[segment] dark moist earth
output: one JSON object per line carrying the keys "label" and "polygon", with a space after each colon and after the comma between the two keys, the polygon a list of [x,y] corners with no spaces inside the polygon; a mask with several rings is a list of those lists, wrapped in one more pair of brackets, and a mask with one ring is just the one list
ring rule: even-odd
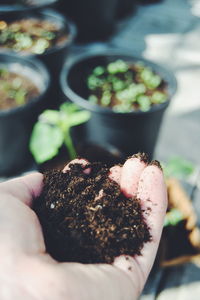
{"label": "dark moist earth", "polygon": [[[41,196],[35,200],[34,209],[39,218],[43,229],[47,251],[58,261],[89,263],[112,263],[115,257],[124,254],[133,256],[136,254],[140,255],[143,244],[151,240],[149,229],[145,222],[143,217],[139,199],[134,199],[126,198],[120,190],[119,185],[109,178],[109,168],[99,163],[92,163],[90,166],[92,170],[89,175],[83,173],[83,167],[79,164],[71,164],[70,169],[66,174],[59,171],[50,171],[44,174],[44,186]],[[103,197],[98,197],[99,193],[103,189]]]}

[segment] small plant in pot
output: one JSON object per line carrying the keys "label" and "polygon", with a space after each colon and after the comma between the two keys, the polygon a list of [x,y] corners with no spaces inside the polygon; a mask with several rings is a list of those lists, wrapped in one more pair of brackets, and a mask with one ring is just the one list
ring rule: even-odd
{"label": "small plant in pot", "polygon": [[176,89],[176,81],[173,75],[165,69],[149,61],[121,52],[112,49],[108,49],[103,51],[95,53],[87,54],[77,57],[72,62],[67,62],[63,69],[61,76],[61,83],[63,91],[68,99],[74,102],[82,107],[91,111],[92,115],[87,126],[87,134],[86,139],[95,143],[103,145],[111,145],[117,148],[125,157],[136,152],[143,152],[147,153],[152,157],[164,112],[168,106],[173,95]]}
{"label": "small plant in pot", "polygon": [[66,19],[60,14],[51,10],[44,10],[41,12],[29,12],[26,16],[19,14],[7,14],[3,16],[0,22],[0,52],[12,51],[17,53],[22,56],[34,56],[42,61],[46,65],[50,72],[53,81],[51,94],[52,101],[54,101],[58,92],[58,80],[61,68],[71,45],[74,39],[76,31],[74,25]]}
{"label": "small plant in pot", "polygon": [[31,131],[38,114],[42,111],[47,104],[47,95],[50,83],[50,79],[45,66],[35,59],[24,58],[9,54],[0,54],[0,175],[3,176],[14,174],[26,168],[31,161],[31,156],[28,148],[28,144]]}

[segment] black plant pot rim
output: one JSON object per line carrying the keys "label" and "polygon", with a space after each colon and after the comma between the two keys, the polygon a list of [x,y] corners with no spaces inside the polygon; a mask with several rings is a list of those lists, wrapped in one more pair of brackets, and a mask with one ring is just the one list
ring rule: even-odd
{"label": "black plant pot rim", "polygon": [[[151,61],[139,56],[135,56],[129,51],[117,49],[107,48],[109,49],[86,51],[88,52],[83,54],[74,56],[71,60],[66,61],[61,72],[60,78],[60,82],[63,92],[67,98],[83,108],[93,112],[105,114],[109,115],[110,114],[118,116],[119,115],[132,115],[149,114],[155,111],[163,110],[168,107],[170,100],[175,93],[177,88],[177,82],[175,77],[172,72],[161,66]],[[169,96],[166,102],[158,105],[152,106],[151,109],[146,112],[140,111],[136,111],[124,113],[115,112],[110,108],[105,108],[95,104],[90,103],[88,100],[80,96],[72,90],[68,83],[68,77],[70,73],[71,68],[76,64],[81,62],[89,58],[93,58],[97,56],[113,56],[125,56],[134,62],[141,61],[145,63],[145,65],[152,67],[152,69],[162,77],[162,74],[167,75],[168,79],[167,83],[169,87],[168,92]]]}
{"label": "black plant pot rim", "polygon": [[17,52],[13,50],[11,49],[13,48],[1,48],[0,46],[0,53],[4,53],[10,51],[8,52],[14,53],[20,56],[24,56],[29,57],[29,56],[38,57],[46,56],[66,47],[68,45],[72,44],[77,34],[77,30],[75,24],[70,20],[58,12],[51,9],[46,9],[39,12],[29,12],[28,15],[24,16],[20,16],[16,15],[17,16],[13,18],[14,21],[14,19],[18,20],[23,18],[24,19],[30,16],[35,17],[41,19],[45,17],[48,19],[48,17],[60,21],[63,23],[63,29],[64,27],[68,30],[67,37],[66,41],[59,45],[55,45],[46,50],[44,53],[40,54],[31,53],[22,51]]}
{"label": "black plant pot rim", "polygon": [[0,4],[0,14],[2,13],[6,14],[5,13],[25,12],[33,10],[41,9],[50,6],[48,5],[53,5],[57,3],[59,1],[57,0],[46,0],[44,1],[40,1],[40,4],[38,1],[38,4],[32,5],[19,4],[9,5],[5,4],[7,5]]}
{"label": "black plant pot rim", "polygon": [[[47,92],[50,86],[50,76],[47,70],[47,69],[43,63],[36,59],[31,57],[22,57],[12,53],[0,53],[0,57],[4,56],[8,58],[15,59],[17,63],[21,64],[20,63],[22,60],[31,70],[31,65],[32,65],[36,66],[38,74],[39,72],[40,74],[43,79],[45,83],[45,86],[42,92],[41,90],[39,95],[35,97],[30,99],[26,104],[12,108],[4,110],[0,110],[0,117],[6,117],[12,115],[20,114],[26,110],[29,110],[37,104],[43,101],[43,97]],[[6,62],[5,65],[7,64]]]}

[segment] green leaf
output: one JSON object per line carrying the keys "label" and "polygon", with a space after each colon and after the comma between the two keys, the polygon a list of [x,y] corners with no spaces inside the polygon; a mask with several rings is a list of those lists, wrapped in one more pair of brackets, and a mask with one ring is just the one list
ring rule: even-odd
{"label": "green leaf", "polygon": [[92,95],[89,96],[88,101],[89,101],[94,104],[98,104],[98,97],[97,96],[92,94]]}
{"label": "green leaf", "polygon": [[195,169],[195,166],[190,162],[180,157],[172,157],[169,161],[164,167],[164,173],[166,177],[170,177],[171,176],[175,177],[179,179],[185,179],[193,173]]}
{"label": "green leaf", "polygon": [[118,59],[120,60],[117,60],[108,64],[107,69],[107,70],[110,74],[123,73],[127,72],[129,68],[129,66],[125,61]]}
{"label": "green leaf", "polygon": [[167,212],[164,223],[164,226],[170,226],[168,225],[175,226],[179,223],[179,222],[183,220],[183,216],[181,212],[177,209],[173,208],[175,209],[172,209],[168,212]]}
{"label": "green leaf", "polygon": [[26,92],[27,94],[26,90],[25,90],[21,88],[22,89],[18,89],[15,93],[15,96],[14,97],[17,104],[18,105],[20,106],[21,105],[25,104]]}
{"label": "green leaf", "polygon": [[37,163],[42,163],[46,161],[51,159],[58,154],[59,149],[63,143],[64,139],[63,134],[59,127],[55,127],[45,123],[41,123],[39,122],[34,126],[30,142],[30,150],[32,153]]}
{"label": "green leaf", "polygon": [[75,104],[70,102],[66,102],[62,104],[61,104],[59,109],[62,113],[63,112],[67,114],[70,114],[80,110],[80,108]]}
{"label": "green leaf", "polygon": [[104,74],[105,70],[105,68],[101,66],[96,66],[98,67],[94,68],[93,73],[95,76],[100,76]]}
{"label": "green leaf", "polygon": [[150,98],[148,96],[144,95],[140,95],[139,97],[138,95],[137,101],[139,105],[140,110],[145,112],[149,110],[150,110],[151,106]]}
{"label": "green leaf", "polygon": [[158,104],[166,102],[167,98],[167,94],[164,93],[159,91],[155,91],[152,95],[151,99],[152,103]]}
{"label": "green leaf", "polygon": [[59,121],[59,112],[54,110],[46,110],[39,116],[39,120],[45,123],[50,123],[48,124],[56,125]]}
{"label": "green leaf", "polygon": [[85,111],[79,111],[70,115],[69,117],[69,121],[70,127],[79,125],[89,120],[90,118],[90,112],[83,110]]}

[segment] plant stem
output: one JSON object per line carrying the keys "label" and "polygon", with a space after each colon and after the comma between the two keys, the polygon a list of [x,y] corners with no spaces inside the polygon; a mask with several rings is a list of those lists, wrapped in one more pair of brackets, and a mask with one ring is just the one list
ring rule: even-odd
{"label": "plant stem", "polygon": [[71,138],[70,131],[69,129],[65,131],[65,138],[64,142],[68,151],[70,160],[74,159],[74,157],[75,159],[77,155],[73,142]]}

